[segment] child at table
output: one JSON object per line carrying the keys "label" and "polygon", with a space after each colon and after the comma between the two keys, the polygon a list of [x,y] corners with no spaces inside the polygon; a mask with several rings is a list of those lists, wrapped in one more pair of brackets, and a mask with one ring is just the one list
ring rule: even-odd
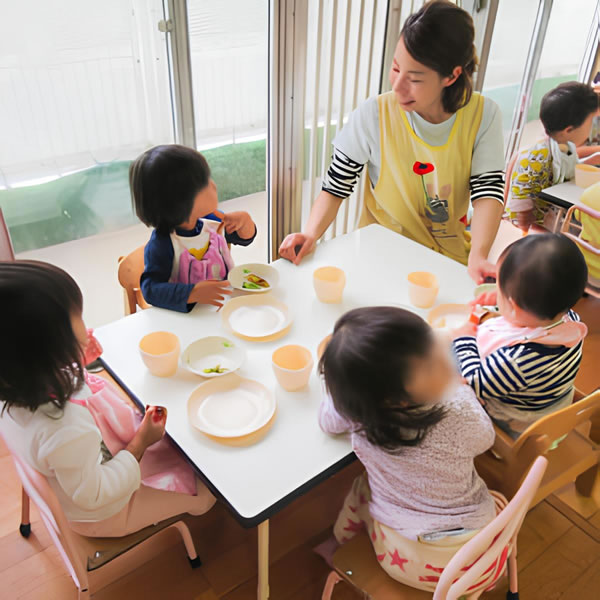
{"label": "child at table", "polygon": [[[493,519],[496,513],[495,499],[475,470],[473,459],[491,447],[494,437],[492,424],[470,387],[459,383],[447,346],[419,316],[396,307],[369,307],[350,311],[338,320],[331,339],[321,359],[320,368],[328,393],[321,405],[319,419],[321,429],[330,434],[350,433],[353,449],[367,471],[355,480],[334,526],[335,541],[342,545],[366,527],[380,565],[393,579],[419,589],[433,591],[442,570],[460,547]],[[488,587],[497,576],[496,571],[483,575],[478,582]],[[334,549],[322,547],[318,551],[328,556]],[[502,507],[506,501],[498,495],[497,504]]]}
{"label": "child at table", "polygon": [[[74,280],[58,267],[35,261],[0,262],[0,298],[3,310],[0,316],[0,432],[10,449],[47,478],[74,530],[83,535],[97,537],[113,537],[122,536],[181,513],[202,514],[211,508],[215,500],[178,453],[163,438],[166,420],[166,408],[148,407],[142,420],[118,395],[114,388],[105,380],[88,374],[81,365],[97,356],[100,349],[97,341],[89,339],[82,317],[82,295]],[[95,350],[95,356],[89,356],[89,350]]]}
{"label": "child at table", "polygon": [[576,165],[578,161],[577,147],[585,143],[590,133],[594,117],[598,112],[599,105],[598,96],[591,86],[581,83],[573,81],[561,84],[546,94],[542,99],[540,107],[540,119],[547,135],[533,146],[520,152],[517,157],[510,180],[507,206],[509,214],[516,220],[518,226],[527,231],[534,222],[542,225],[545,205],[537,196],[543,189],[573,178]]}
{"label": "child at table", "polygon": [[142,222],[154,230],[144,252],[145,269],[141,279],[141,287],[145,300],[152,305],[182,312],[189,312],[197,302],[221,307],[225,295],[230,293],[226,279],[233,265],[228,244],[248,246],[256,237],[256,227],[249,214],[241,211],[224,214],[217,210],[218,202],[217,189],[205,158],[197,151],[181,145],[162,145],[147,150],[132,163],[129,174],[132,198],[136,213]]}
{"label": "child at table", "polygon": [[462,375],[472,387],[488,413],[499,427],[515,438],[537,419],[572,404],[575,378],[581,362],[583,341],[588,329],[572,309],[584,292],[587,279],[586,263],[576,244],[562,234],[528,235],[506,248],[499,260],[497,291],[477,300],[486,304],[497,304],[501,317],[489,319],[478,327],[468,324],[454,332],[454,349]]}

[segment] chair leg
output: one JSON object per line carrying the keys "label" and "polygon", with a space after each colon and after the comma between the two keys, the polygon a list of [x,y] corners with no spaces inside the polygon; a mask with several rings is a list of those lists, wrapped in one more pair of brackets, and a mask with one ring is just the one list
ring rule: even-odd
{"label": "chair leg", "polygon": [[28,538],[31,532],[30,515],[30,500],[27,494],[22,487],[22,500],[21,523],[18,529],[23,537]]}
{"label": "chair leg", "polygon": [[331,571],[326,581],[321,600],[331,600],[331,599],[335,585],[343,579],[334,571]]}
{"label": "chair leg", "polygon": [[508,558],[508,566],[507,564],[509,583],[509,589],[507,593],[507,600],[519,600],[518,585],[518,577],[517,554],[517,546],[515,541]]}
{"label": "chair leg", "polygon": [[593,489],[596,479],[598,471],[598,465],[595,465],[589,469],[578,476],[575,481],[575,485],[577,492],[586,497],[591,497]]}
{"label": "chair leg", "polygon": [[188,559],[192,568],[197,568],[202,565],[201,561],[197,554],[188,526],[182,521],[179,521],[171,525],[177,528],[181,536],[186,549],[188,555]]}

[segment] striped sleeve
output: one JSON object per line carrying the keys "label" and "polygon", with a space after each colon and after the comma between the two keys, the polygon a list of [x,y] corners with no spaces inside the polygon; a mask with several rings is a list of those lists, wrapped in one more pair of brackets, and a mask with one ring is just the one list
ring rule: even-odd
{"label": "striped sleeve", "polygon": [[527,384],[526,379],[513,355],[515,353],[514,348],[503,348],[492,353],[483,360],[480,356],[475,337],[462,337],[455,340],[453,344],[460,370],[462,375],[473,389],[478,398],[483,400],[498,399],[503,399],[514,392],[524,389]]}
{"label": "striped sleeve", "polygon": [[504,205],[504,190],[505,182],[504,171],[500,170],[496,171],[491,171],[470,177],[469,182],[472,202],[484,197],[489,198],[494,198]]}
{"label": "striped sleeve", "polygon": [[334,151],[331,164],[323,180],[322,189],[327,192],[343,200],[350,196],[353,192],[364,165],[356,162],[351,159],[345,154],[334,147]]}

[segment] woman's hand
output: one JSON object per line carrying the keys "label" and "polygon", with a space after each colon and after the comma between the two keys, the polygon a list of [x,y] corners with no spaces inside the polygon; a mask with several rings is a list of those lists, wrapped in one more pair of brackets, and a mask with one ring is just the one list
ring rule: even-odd
{"label": "woman's hand", "polygon": [[487,277],[496,278],[497,269],[496,265],[493,264],[484,257],[471,252],[468,259],[468,272],[470,276],[478,285],[484,283]]}
{"label": "woman's hand", "polygon": [[161,440],[164,436],[167,416],[167,408],[159,406],[146,406],[146,412],[134,437],[126,448],[139,462],[148,447]]}
{"label": "woman's hand", "polygon": [[221,308],[225,300],[225,296],[231,294],[232,291],[227,281],[214,281],[203,281],[196,284],[192,290],[188,298],[188,304],[197,303],[215,306]]}
{"label": "woman's hand", "polygon": [[227,234],[237,232],[240,238],[245,239],[249,239],[253,237],[256,230],[256,226],[248,212],[242,211],[234,211],[236,212],[224,213],[223,216],[223,220],[224,228]]}
{"label": "woman's hand", "polygon": [[280,246],[279,251],[281,257],[290,261],[297,265],[299,265],[303,258],[308,254],[313,251],[316,243],[315,237],[302,233],[292,233],[285,238]]}

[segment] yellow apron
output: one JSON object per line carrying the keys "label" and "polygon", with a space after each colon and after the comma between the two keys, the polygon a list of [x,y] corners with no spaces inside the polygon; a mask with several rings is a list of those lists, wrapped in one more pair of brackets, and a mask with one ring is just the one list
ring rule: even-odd
{"label": "yellow apron", "polygon": [[471,161],[477,133],[481,122],[484,100],[479,94],[474,93],[468,104],[458,111],[447,142],[441,146],[431,146],[415,134],[404,111],[400,107],[392,91],[378,96],[380,134],[381,166],[379,178],[375,188],[367,183],[363,209],[359,226],[378,223],[462,263],[467,263],[469,247],[465,231],[466,217],[470,199],[469,181],[471,174]]}

